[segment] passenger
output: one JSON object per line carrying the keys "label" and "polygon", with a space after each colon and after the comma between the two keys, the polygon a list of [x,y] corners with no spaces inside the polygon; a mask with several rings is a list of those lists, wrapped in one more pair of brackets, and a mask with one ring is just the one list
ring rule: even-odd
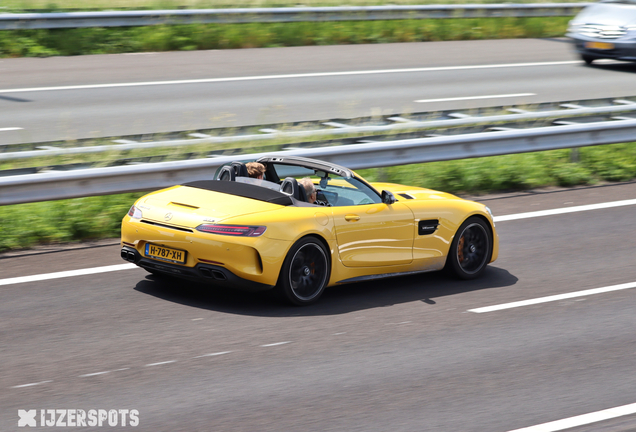
{"label": "passenger", "polygon": [[317,196],[316,189],[314,184],[309,177],[304,177],[306,178],[302,178],[299,182],[304,188],[306,192],[307,197],[307,201],[313,205],[316,201]]}
{"label": "passenger", "polygon": [[246,164],[246,169],[247,167],[249,177],[262,180],[263,178],[264,173],[266,170],[264,165],[260,163],[256,162],[250,162]]}

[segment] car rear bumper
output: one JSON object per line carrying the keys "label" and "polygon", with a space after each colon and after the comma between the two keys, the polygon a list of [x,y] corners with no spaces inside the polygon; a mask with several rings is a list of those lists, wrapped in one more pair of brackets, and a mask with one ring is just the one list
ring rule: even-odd
{"label": "car rear bumper", "polygon": [[[611,40],[604,40],[591,38],[587,38],[577,34],[567,34],[573,41],[576,50],[581,56],[585,56],[597,59],[612,59],[636,62],[636,40],[629,41]],[[587,42],[596,42],[609,43],[613,45],[613,49],[594,49],[586,47]]]}
{"label": "car rear bumper", "polygon": [[137,250],[131,247],[125,246],[121,248],[121,255],[122,259],[135,264],[152,273],[159,273],[172,276],[183,279],[215,286],[224,287],[235,288],[253,292],[270,290],[273,286],[244,279],[236,275],[224,267],[210,264],[204,264],[200,263],[193,267],[187,267],[142,257]]}

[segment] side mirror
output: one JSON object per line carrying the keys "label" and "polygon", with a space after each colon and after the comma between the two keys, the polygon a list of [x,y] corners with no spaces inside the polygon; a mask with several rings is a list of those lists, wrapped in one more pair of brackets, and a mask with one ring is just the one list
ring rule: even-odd
{"label": "side mirror", "polygon": [[395,203],[396,199],[394,195],[389,191],[385,190],[383,190],[381,195],[382,199],[382,202],[389,205]]}

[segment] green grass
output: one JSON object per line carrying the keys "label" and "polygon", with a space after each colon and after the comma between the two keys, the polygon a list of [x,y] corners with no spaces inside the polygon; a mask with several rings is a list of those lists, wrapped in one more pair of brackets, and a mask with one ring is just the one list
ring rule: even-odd
{"label": "green grass", "polygon": [[135,200],[144,193],[137,193],[54,201],[4,206],[0,207],[0,251],[25,248],[38,244],[60,243],[94,239],[118,237],[120,233],[120,224],[121,220]]}
{"label": "green grass", "polygon": [[[605,181],[612,182],[636,179],[636,143],[580,148],[579,162],[571,162],[571,150],[563,150],[401,166],[388,168],[360,170],[359,174],[371,181],[386,181],[435,189],[458,194],[466,193],[475,194],[494,192],[523,190],[551,186],[591,185]],[[137,193],[5,206],[0,206],[0,251],[25,248],[38,244],[58,243],[94,239],[118,237],[121,219],[141,193]]]}
{"label": "green grass", "polygon": [[223,25],[201,24],[114,28],[54,29],[0,31],[0,57],[68,56],[73,55],[192,50],[225,49],[323,45],[461,40],[508,38],[555,37],[564,35],[570,17],[555,17],[551,18],[505,18],[439,19],[383,21],[325,22],[227,24]]}

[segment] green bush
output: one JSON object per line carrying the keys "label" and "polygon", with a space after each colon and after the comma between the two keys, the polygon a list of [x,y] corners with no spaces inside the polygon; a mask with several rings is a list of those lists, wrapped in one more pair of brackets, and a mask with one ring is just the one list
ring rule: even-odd
{"label": "green bush", "polygon": [[211,24],[165,25],[137,27],[22,30],[9,30],[0,32],[0,57],[34,57],[41,56],[99,54],[184,50],[252,48],[268,47],[426,41],[560,36],[564,34],[569,18],[565,17],[547,18],[428,19],[422,20],[329,22],[269,23],[228,24],[220,25]]}
{"label": "green bush", "polygon": [[0,251],[28,247],[38,244],[43,244],[78,241],[82,240],[115,237],[119,237],[121,220],[135,200],[143,194],[136,193],[97,197],[93,197],[5,206],[0,206]]}

